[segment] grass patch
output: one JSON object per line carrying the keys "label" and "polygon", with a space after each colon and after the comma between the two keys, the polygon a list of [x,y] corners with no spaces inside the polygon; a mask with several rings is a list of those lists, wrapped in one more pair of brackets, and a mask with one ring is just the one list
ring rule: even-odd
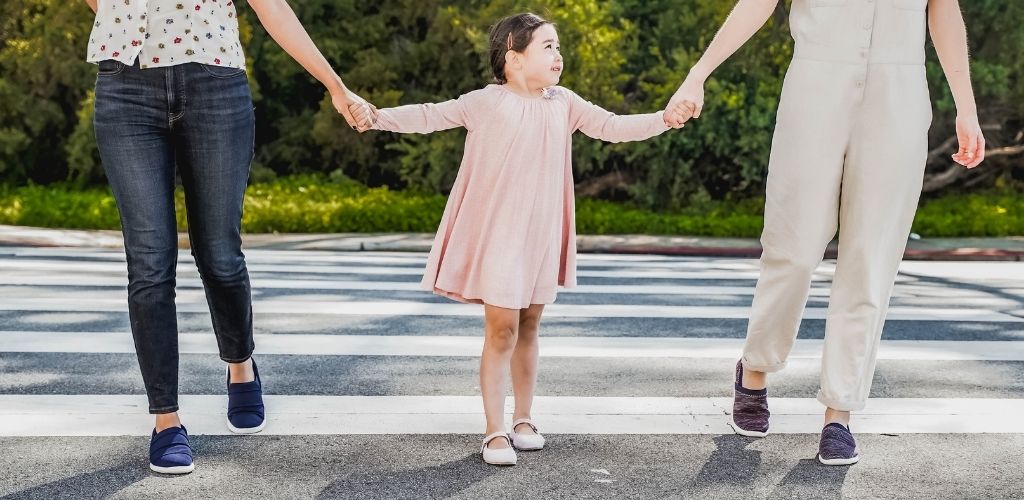
{"label": "grass patch", "polygon": [[[334,180],[321,176],[294,176],[248,186],[242,228],[249,233],[435,232],[446,202],[444,196],[366,187],[347,180]],[[762,227],[763,200],[755,199],[732,202],[708,202],[677,213],[660,213],[611,202],[589,199],[577,199],[577,226],[579,234],[639,234],[738,237],[758,237]],[[108,188],[78,188],[64,183],[48,186],[0,187],[0,224],[71,229],[119,229],[119,219],[115,203]],[[994,193],[949,195],[925,201],[918,212],[913,230],[924,237],[1024,236],[1024,198],[1015,192],[1003,191]],[[183,194],[180,189],[175,192],[178,226],[183,230],[186,226]]]}

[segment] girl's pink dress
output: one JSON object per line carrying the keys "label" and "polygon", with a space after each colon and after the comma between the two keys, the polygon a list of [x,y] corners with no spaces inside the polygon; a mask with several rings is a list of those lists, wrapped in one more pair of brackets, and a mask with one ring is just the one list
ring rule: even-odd
{"label": "girl's pink dress", "polygon": [[446,102],[381,109],[374,129],[405,133],[426,133],[459,127],[468,129],[464,156],[429,255],[421,287],[462,302],[482,303],[514,310],[554,302],[558,286],[575,287],[576,243],[574,216],[574,188],[571,163],[571,135],[578,130],[591,137],[612,142],[644,140],[667,131],[661,113],[618,116],[587,101],[567,89],[558,86],[547,89],[543,97],[525,98],[500,85],[491,85]]}

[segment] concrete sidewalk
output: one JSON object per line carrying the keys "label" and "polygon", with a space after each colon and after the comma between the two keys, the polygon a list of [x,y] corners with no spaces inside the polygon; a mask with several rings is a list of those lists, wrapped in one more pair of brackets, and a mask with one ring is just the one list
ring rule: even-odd
{"label": "concrete sidewalk", "polygon": [[[627,253],[667,255],[757,258],[761,252],[759,241],[753,238],[728,238],[640,235],[579,235],[578,240],[578,251],[588,253]],[[421,233],[341,233],[333,234],[243,234],[244,247],[252,249],[358,251],[399,251],[422,252],[428,251],[433,239],[433,234]],[[1024,261],[1024,237],[1002,238],[935,238],[910,240],[904,257],[909,260],[959,260]],[[62,230],[0,225],[0,246],[79,247],[123,247],[120,231],[98,230]],[[826,253],[826,258],[835,258],[837,245],[833,241]],[[183,233],[179,235],[179,247],[188,248],[188,235]]]}

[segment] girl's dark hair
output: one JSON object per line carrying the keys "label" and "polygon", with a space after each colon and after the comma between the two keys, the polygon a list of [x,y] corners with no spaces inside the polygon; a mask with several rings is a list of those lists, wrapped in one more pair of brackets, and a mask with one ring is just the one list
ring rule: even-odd
{"label": "girl's dark hair", "polygon": [[524,51],[531,41],[534,32],[543,25],[552,23],[535,14],[527,12],[513,15],[504,18],[499,21],[489,30],[489,56],[493,75],[497,83],[502,84],[507,82],[505,71],[505,56],[508,50],[520,52]]}

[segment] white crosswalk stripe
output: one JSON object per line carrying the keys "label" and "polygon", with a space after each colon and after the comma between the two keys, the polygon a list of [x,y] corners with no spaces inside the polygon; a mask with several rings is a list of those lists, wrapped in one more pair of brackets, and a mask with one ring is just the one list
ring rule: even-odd
{"label": "white crosswalk stripe", "polygon": [[[470,434],[480,431],[480,398],[472,396],[269,396],[265,397],[269,417],[265,435],[322,434]],[[534,419],[544,422],[545,432],[553,434],[731,434],[725,416],[731,407],[731,398],[604,397],[539,397],[535,401]],[[149,435],[151,425],[145,396],[69,395],[0,396],[0,436],[111,435]],[[858,432],[877,433],[1004,433],[1019,432],[1018,416],[1024,411],[1024,400],[900,398],[875,398],[858,416]],[[773,398],[772,432],[782,434],[815,432],[821,424],[821,406],[815,400],[802,398]],[[226,397],[209,395],[185,395],[180,397],[181,413],[192,434],[229,434],[223,423]],[[506,414],[512,414],[512,402],[506,401]]]}
{"label": "white crosswalk stripe", "polygon": [[[256,355],[293,355],[474,357],[479,356],[483,345],[482,337],[444,336],[290,334],[286,335],[255,334]],[[659,357],[697,359],[734,359],[742,349],[743,339],[615,337],[544,337],[540,353],[542,357],[631,358]],[[1024,341],[927,341],[883,340],[878,355],[881,360],[972,361],[1024,361]],[[0,352],[43,353],[132,353],[136,350],[130,332],[31,332],[0,331]],[[215,337],[210,333],[181,333],[179,337],[179,352],[189,354],[214,354],[218,353]],[[820,357],[823,341],[814,339],[797,339],[790,359],[815,359]]]}
{"label": "white crosswalk stripe", "polygon": [[[293,300],[253,300],[253,312],[268,314],[311,314],[349,316],[482,316],[481,308],[472,304],[393,300],[389,301],[352,301],[318,300],[316,296]],[[749,316],[749,307],[717,306],[666,306],[639,304],[565,305],[556,303],[545,308],[544,317],[603,318],[717,318],[742,319]],[[1,311],[127,312],[127,302],[119,298],[46,297],[42,298],[6,298],[0,306]],[[889,320],[938,321],[973,321],[1021,323],[1024,318],[998,311],[958,308],[903,307],[892,306],[888,315]],[[209,309],[201,296],[195,295],[191,301],[177,300],[178,312],[201,313]],[[825,319],[827,312],[825,307],[809,307],[803,316],[808,319]]]}
{"label": "white crosswalk stripe", "polygon": [[[147,435],[151,424],[144,395],[112,393],[100,386],[95,393],[63,393],[60,389],[90,362],[82,356],[114,356],[117,360],[133,359],[134,345],[127,327],[124,254],[118,250],[2,248],[0,254],[0,342],[0,436]],[[644,331],[643,320],[671,322],[745,320],[758,271],[756,260],[681,258],[634,255],[583,255],[580,260],[580,288],[561,293],[562,301],[546,308],[544,318],[608,329],[597,336],[544,336],[541,342],[542,358],[568,358],[600,368],[605,359],[677,358],[679,385],[691,380],[688,361],[717,360],[727,367],[742,351],[742,331],[723,336],[656,336]],[[945,362],[977,363],[978,371],[1024,361],[1024,263],[935,263],[907,262],[902,265],[888,320],[914,326],[908,338],[883,340],[878,359],[942,367]],[[437,299],[417,286],[425,255],[367,252],[247,251],[257,320],[302,322],[315,318],[352,321],[461,321],[480,326],[481,307]],[[265,435],[330,434],[478,433],[482,427],[481,402],[476,394],[448,394],[441,376],[429,394],[359,395],[270,394],[266,397],[270,419]],[[726,383],[719,392],[696,397],[665,397],[654,393],[623,396],[537,396],[535,418],[542,419],[547,433],[608,434],[726,434],[731,390]],[[856,418],[859,433],[1021,433],[1017,417],[1024,412],[1024,390],[1012,385],[1006,398],[975,398],[967,388],[954,397],[875,397]],[[281,356],[285,364],[309,357],[334,356],[330,363],[346,363],[351,356],[379,356],[383,359],[422,358],[441,369],[447,358],[479,356],[481,336],[451,335],[425,327],[386,336],[373,332],[315,333],[257,333],[257,356]],[[822,407],[809,395],[772,398],[773,433],[814,433],[820,428]],[[182,411],[192,434],[224,434],[222,394],[185,394],[181,397]],[[180,256],[177,309],[182,314],[209,314],[191,256]],[[825,261],[816,272],[805,320],[824,320],[833,264]],[[214,359],[218,350],[212,332],[188,330],[179,336],[181,354]],[[801,338],[794,344],[793,359],[812,360],[820,358],[821,339]],[[938,337],[929,332],[955,325],[967,338]],[[627,320],[626,326],[608,326],[611,320]],[[316,373],[308,373],[308,384],[316,383]]]}

